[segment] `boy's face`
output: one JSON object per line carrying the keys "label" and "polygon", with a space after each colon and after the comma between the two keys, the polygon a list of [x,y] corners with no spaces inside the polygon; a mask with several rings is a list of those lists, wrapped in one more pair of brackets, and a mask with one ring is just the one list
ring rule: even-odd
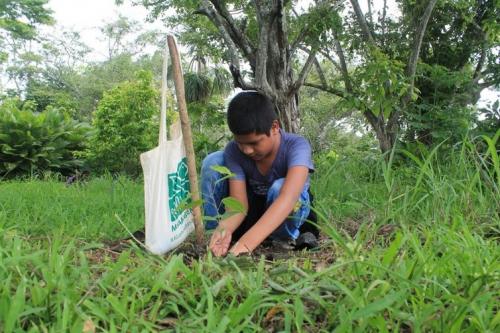
{"label": "boy's face", "polygon": [[277,121],[274,121],[270,131],[270,135],[262,134],[258,134],[254,133],[241,135],[234,135],[234,139],[237,144],[239,149],[247,156],[251,158],[256,161],[262,160],[269,156],[278,148],[280,132],[279,131],[279,125]]}

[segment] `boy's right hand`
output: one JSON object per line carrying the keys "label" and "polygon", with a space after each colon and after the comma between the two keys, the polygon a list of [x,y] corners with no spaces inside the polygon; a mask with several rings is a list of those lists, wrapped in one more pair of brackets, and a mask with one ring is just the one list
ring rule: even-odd
{"label": "boy's right hand", "polygon": [[212,235],[209,247],[213,254],[218,257],[226,255],[229,249],[230,244],[232,236],[232,233],[224,229],[217,228]]}

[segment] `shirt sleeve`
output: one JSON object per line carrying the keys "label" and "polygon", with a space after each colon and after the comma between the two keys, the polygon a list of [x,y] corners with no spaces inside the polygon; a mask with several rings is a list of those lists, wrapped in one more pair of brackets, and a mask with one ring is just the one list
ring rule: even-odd
{"label": "shirt sleeve", "polygon": [[224,151],[224,159],[225,165],[231,172],[235,174],[231,179],[236,180],[245,180],[245,174],[242,165],[242,161],[239,157],[239,151],[234,142],[229,142]]}
{"label": "shirt sleeve", "polygon": [[287,167],[290,168],[294,166],[305,166],[309,168],[309,172],[314,172],[314,166],[312,160],[312,150],[310,145],[308,141],[304,138],[300,136],[295,137],[290,143],[288,149]]}

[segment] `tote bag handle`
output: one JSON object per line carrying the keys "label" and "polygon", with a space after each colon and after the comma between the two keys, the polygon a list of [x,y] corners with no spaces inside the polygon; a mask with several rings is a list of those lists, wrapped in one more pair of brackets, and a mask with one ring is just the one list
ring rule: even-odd
{"label": "tote bag handle", "polygon": [[168,60],[169,55],[167,46],[164,51],[163,60],[162,72],[161,91],[161,114],[160,118],[159,137],[159,145],[167,142],[166,114],[167,102],[167,82]]}
{"label": "tote bag handle", "polygon": [[[159,145],[167,142],[167,117],[166,113],[167,107],[167,99],[168,87],[167,83],[168,69],[169,49],[167,44],[164,51],[162,69],[161,92],[161,114],[160,118],[159,139]],[[182,133],[180,117],[177,117],[176,121],[170,125],[170,139],[176,139],[180,137]]]}

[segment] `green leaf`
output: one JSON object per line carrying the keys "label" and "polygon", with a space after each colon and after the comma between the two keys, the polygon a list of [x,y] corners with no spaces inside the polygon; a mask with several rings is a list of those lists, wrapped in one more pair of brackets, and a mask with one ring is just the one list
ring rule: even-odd
{"label": "green leaf", "polygon": [[102,308],[98,305],[89,300],[85,300],[83,303],[91,312],[91,313],[95,315],[101,319],[105,321],[108,321],[109,319],[108,317]]}
{"label": "green leaf", "polygon": [[372,316],[381,311],[387,308],[400,298],[401,298],[404,292],[400,292],[396,293],[392,293],[376,301],[371,303],[357,311],[352,315],[352,319],[355,320]]}
{"label": "green leaf", "polygon": [[227,197],[221,200],[224,205],[227,212],[228,211],[240,213],[245,213],[246,215],[246,210],[243,204],[235,198],[231,197]]}
{"label": "green leaf", "polygon": [[13,298],[8,311],[5,315],[4,322],[4,333],[8,333],[12,332],[15,326],[16,322],[20,319],[20,315],[24,308],[25,302],[25,283],[20,283],[17,288],[16,293]]}
{"label": "green leaf", "polygon": [[183,199],[176,208],[177,213],[178,212],[181,212],[185,210],[200,206],[203,204],[203,199],[199,199],[195,201],[192,201],[190,197],[186,197],[188,198]]}
{"label": "green leaf", "polygon": [[231,175],[233,174],[227,167],[219,165],[214,165],[210,167],[213,170],[224,175]]}
{"label": "green leaf", "polygon": [[106,298],[107,300],[111,305],[114,310],[118,313],[126,320],[128,319],[127,311],[126,310],[126,306],[120,302],[120,301],[117,297],[112,294],[109,294]]}
{"label": "green leaf", "polygon": [[394,240],[386,251],[383,258],[382,262],[384,266],[389,267],[392,263],[403,243],[403,238],[401,233],[397,232]]}

